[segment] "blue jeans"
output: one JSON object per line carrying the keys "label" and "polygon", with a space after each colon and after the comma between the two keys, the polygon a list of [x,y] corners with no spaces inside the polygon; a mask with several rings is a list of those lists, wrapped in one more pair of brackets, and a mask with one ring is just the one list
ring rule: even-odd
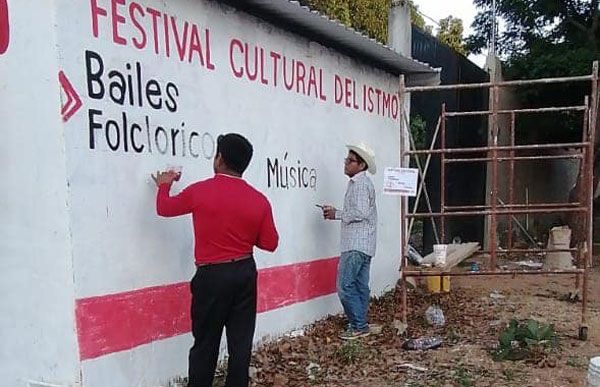
{"label": "blue jeans", "polygon": [[337,281],[337,292],[346,315],[351,329],[361,331],[368,329],[367,315],[370,295],[369,284],[369,274],[371,257],[361,252],[352,250],[342,253],[338,264]]}

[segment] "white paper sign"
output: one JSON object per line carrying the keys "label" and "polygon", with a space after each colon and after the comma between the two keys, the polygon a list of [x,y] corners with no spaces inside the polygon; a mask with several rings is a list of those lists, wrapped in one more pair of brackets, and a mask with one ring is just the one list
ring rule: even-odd
{"label": "white paper sign", "polygon": [[393,168],[389,167],[385,169],[384,176],[384,194],[407,196],[416,196],[417,187],[418,169],[410,168]]}

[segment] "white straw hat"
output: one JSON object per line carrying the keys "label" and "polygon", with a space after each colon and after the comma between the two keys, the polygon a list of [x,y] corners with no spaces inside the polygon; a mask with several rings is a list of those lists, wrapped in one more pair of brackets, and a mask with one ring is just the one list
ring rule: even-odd
{"label": "white straw hat", "polygon": [[373,150],[369,146],[362,142],[356,145],[346,145],[349,150],[354,152],[360,156],[365,162],[367,164],[368,170],[371,174],[375,174],[376,170],[375,155]]}

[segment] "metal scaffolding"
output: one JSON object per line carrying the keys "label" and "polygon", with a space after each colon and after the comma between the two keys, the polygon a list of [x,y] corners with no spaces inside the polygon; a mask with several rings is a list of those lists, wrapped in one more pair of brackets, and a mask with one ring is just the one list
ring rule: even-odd
{"label": "metal scaffolding", "polygon": [[[444,103],[441,107],[441,112],[429,149],[416,150],[408,125],[408,115],[402,110],[401,127],[401,167],[408,167],[410,156],[414,157],[419,171],[420,182],[412,211],[408,214],[408,200],[403,196],[401,204],[401,260],[402,320],[407,325],[407,289],[406,278],[436,276],[461,276],[574,275],[576,289],[582,288],[581,322],[579,328],[579,339],[587,339],[588,270],[592,262],[593,232],[593,181],[595,132],[598,126],[599,88],[598,62],[594,62],[591,75],[572,77],[496,82],[418,87],[405,87],[404,78],[400,77],[400,94],[404,99],[411,93],[449,91],[484,88],[489,90],[490,109],[483,111],[447,111]],[[488,221],[489,248],[481,252],[489,254],[489,267],[473,272],[418,268],[409,266],[406,258],[410,234],[415,218],[430,218],[436,231],[435,219],[439,221],[440,230],[434,234],[438,243],[447,244],[446,222],[449,217],[484,216]],[[514,202],[515,162],[526,160],[569,159],[580,159],[579,190],[576,202],[560,203],[542,203],[522,204]],[[544,213],[572,213],[584,231],[575,248],[561,249],[542,249],[537,246],[530,249],[518,249],[513,247],[512,232],[514,223],[522,227],[514,215],[519,214],[540,214]],[[515,145],[515,122],[518,115],[574,111],[583,113],[582,141],[573,143]],[[562,83],[567,82],[591,82],[591,95],[585,97],[583,105],[522,109],[499,109],[499,92],[500,88]],[[450,164],[483,162],[488,165],[487,172],[490,176],[489,205],[449,206],[446,199],[446,166]],[[499,270],[497,266],[499,250],[497,239],[498,217],[507,216],[508,236],[507,246],[500,253],[515,253],[536,254],[566,251],[576,253],[576,268],[563,270]],[[447,120],[463,116],[488,116],[488,147],[448,148],[446,142]],[[433,154],[440,157],[440,212],[433,212],[424,179]],[[498,165],[508,161],[508,203],[504,203],[498,196]],[[502,146],[498,144],[500,115],[508,115],[510,120],[509,137],[510,145]],[[575,153],[563,155],[543,154],[549,149],[571,148]],[[423,191],[427,202],[428,212],[417,212],[419,199]],[[487,152],[487,157],[467,157],[471,154]],[[428,155],[424,168],[418,155]],[[525,156],[516,155],[525,150],[530,152]],[[435,147],[439,133],[439,148]]]}

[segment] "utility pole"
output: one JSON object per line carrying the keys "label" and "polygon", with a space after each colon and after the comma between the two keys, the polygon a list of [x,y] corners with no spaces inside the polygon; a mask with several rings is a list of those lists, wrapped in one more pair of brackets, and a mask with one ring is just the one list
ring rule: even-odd
{"label": "utility pole", "polygon": [[496,0],[492,0],[492,31],[491,38],[490,51],[493,57],[497,56],[496,55],[496,31],[497,21],[496,4]]}
{"label": "utility pole", "polygon": [[[492,27],[486,64],[487,69],[490,78],[490,82],[496,84],[499,80],[499,64],[496,55],[496,29],[497,23],[496,0],[492,0]],[[492,167],[490,163],[486,163],[486,189],[485,204],[489,206],[495,205],[494,201],[496,194],[492,195]],[[488,116],[488,146],[497,145],[496,129],[497,121],[497,117]],[[485,216],[484,221],[484,248],[489,249],[491,240],[496,238],[491,238],[491,233],[496,233],[496,230],[491,230],[490,216]],[[489,87],[488,106],[490,111],[496,111],[499,99],[497,95],[498,91],[496,87]],[[488,152],[488,157],[492,156],[491,152]]]}

